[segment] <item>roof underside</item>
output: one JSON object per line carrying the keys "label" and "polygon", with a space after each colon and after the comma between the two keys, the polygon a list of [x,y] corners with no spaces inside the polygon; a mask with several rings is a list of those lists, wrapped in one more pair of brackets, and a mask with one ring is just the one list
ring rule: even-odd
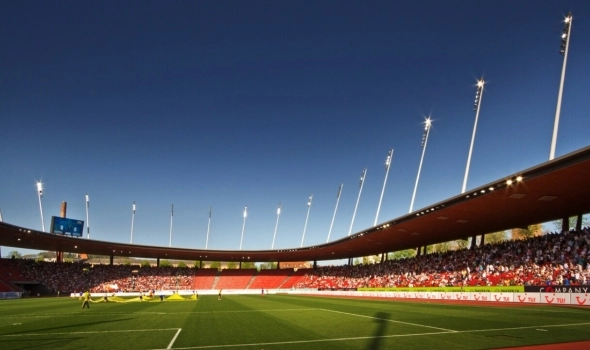
{"label": "roof underside", "polygon": [[[112,256],[172,259],[199,261],[249,261],[258,262],[281,261],[314,261],[352,258],[408,249],[489,233],[541,223],[590,212],[590,146],[570,154],[498,180],[486,185],[398,218],[383,223],[334,242],[310,247],[287,249],[252,251],[228,251],[188,249],[148,246],[82,239],[45,233],[0,222],[0,245],[46,251],[72,252]],[[507,180],[513,180],[512,184],[507,184]],[[521,175],[522,181],[516,180]]]}

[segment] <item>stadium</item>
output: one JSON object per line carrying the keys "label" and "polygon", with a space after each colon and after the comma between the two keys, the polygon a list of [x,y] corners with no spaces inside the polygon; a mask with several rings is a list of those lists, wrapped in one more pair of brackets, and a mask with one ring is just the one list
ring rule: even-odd
{"label": "stadium", "polygon": [[[188,313],[197,323],[201,313],[223,314],[233,318],[238,310],[245,311],[253,304],[271,313],[284,312],[307,313],[313,309],[324,315],[309,313],[311,318],[345,315],[362,331],[348,332],[322,339],[270,341],[254,337],[235,344],[233,335],[217,336],[194,343],[187,342],[189,348],[248,347],[262,345],[268,348],[310,346],[342,348],[345,340],[350,348],[366,347],[365,343],[371,341],[369,348],[379,348],[398,336],[379,329],[377,334],[366,335],[368,326],[360,321],[367,318],[375,322],[403,324],[407,327],[423,327],[424,334],[442,334],[459,332],[463,335],[480,332],[520,333],[525,329],[550,329],[551,338],[534,337],[539,344],[556,341],[559,328],[587,327],[588,287],[589,270],[583,266],[590,241],[590,229],[578,226],[567,229],[570,217],[589,212],[590,189],[585,183],[590,172],[590,147],[501,179],[461,196],[434,204],[427,209],[389,221],[329,244],[285,251],[201,251],[119,244],[50,234],[2,223],[0,241],[2,245],[53,251],[79,251],[112,257],[110,265],[1,259],[3,296],[19,294],[34,285],[44,296],[69,295],[77,300],[83,290],[91,290],[92,309],[110,317],[104,306],[166,302],[198,303],[199,309]],[[394,320],[391,313],[380,311],[368,316],[357,308],[374,307],[399,314],[398,308],[419,307],[425,303],[437,313],[446,313],[451,306],[464,318],[470,308],[489,307],[494,312],[511,308],[542,313],[547,307],[574,306],[558,311],[581,321],[560,324],[535,315],[540,325],[496,328],[498,320],[507,316],[494,315],[496,325],[491,329],[455,331],[442,320],[426,324]],[[563,232],[498,243],[481,245],[458,251],[425,254],[425,246],[447,241],[515,227],[525,227],[533,223],[560,219],[565,223]],[[124,256],[193,260],[201,262],[204,255],[213,260],[242,262],[255,261],[276,261],[278,269],[229,269],[129,266],[112,264],[114,254]],[[377,264],[316,267],[317,261],[338,258],[350,259],[366,255],[382,255],[386,252],[406,249],[417,246],[417,257],[398,260],[384,260]],[[314,268],[305,269],[281,268],[281,262],[314,260]],[[5,319],[16,320],[30,316],[20,316],[16,304],[8,304]],[[14,302],[37,304],[40,309],[49,308],[50,299],[29,300],[25,298]],[[79,332],[47,333],[62,339],[58,343],[71,341],[70,336],[80,337]],[[321,307],[301,296],[317,296],[340,297],[336,300],[320,301]],[[41,331],[27,341],[38,346],[48,345]],[[224,304],[223,310],[215,310],[218,304],[208,305],[206,311],[201,311],[200,304],[218,300],[218,293]],[[119,332],[120,340],[129,341],[129,334],[136,331],[103,330],[102,332]],[[512,339],[508,342],[484,343],[483,347],[496,347],[519,342]],[[576,337],[565,342],[587,339],[586,332],[579,332]],[[187,312],[183,309],[166,311],[162,314],[178,315]],[[87,331],[88,339],[102,335],[100,331]],[[169,345],[185,349],[174,341],[180,333],[180,327]],[[289,321],[310,324],[310,319],[293,320],[295,316],[289,316]],[[52,317],[47,309],[35,317]],[[157,332],[174,333],[175,329],[166,327]],[[12,337],[9,330],[4,336],[11,345]],[[531,309],[522,309],[526,305],[545,304]],[[219,342],[217,337],[233,339],[227,343]],[[146,313],[135,308],[129,315]],[[258,324],[266,321],[250,314]],[[268,302],[285,304],[276,309]],[[139,348],[150,347],[138,340]],[[398,301],[383,304],[382,299]],[[230,302],[240,304],[227,309]],[[56,302],[65,303],[60,297]]]}
{"label": "stadium", "polygon": [[[0,20],[9,31],[2,46],[14,48],[6,60],[7,89],[3,89],[4,139],[0,236],[0,341],[4,349],[505,349],[583,349],[590,346],[590,223],[590,147],[585,137],[587,120],[580,94],[569,93],[557,156],[557,135],[573,16],[564,12],[559,50],[552,59],[536,58],[551,45],[540,44],[551,10],[533,3],[538,19],[523,19],[518,41],[505,38],[515,30],[510,21],[496,20],[509,6],[488,7],[480,28],[475,13],[438,4],[424,11],[417,5],[314,4],[231,3],[230,8],[206,3],[140,4],[33,8],[11,3]],[[471,26],[477,27],[498,51],[489,62],[480,47],[465,55],[465,43],[448,46]],[[581,90],[587,85],[584,34],[571,57],[572,85]],[[441,105],[420,124],[390,115],[409,113],[406,107],[390,108],[392,94],[399,105]],[[545,111],[553,109],[556,77],[546,71],[562,64],[549,161],[537,149],[546,144],[550,127]],[[466,70],[466,61],[493,67],[465,90],[450,73]],[[459,114],[458,97],[472,96],[475,89],[473,132],[463,121],[443,116]],[[388,147],[383,183],[366,179],[373,155]],[[345,197],[342,188],[359,166],[364,166],[355,197]],[[519,91],[518,79],[496,73],[497,68],[540,77]],[[46,227],[42,199],[50,203],[53,214],[59,197],[66,199]],[[30,174],[41,172],[36,199],[29,199]],[[472,135],[461,192],[453,187],[460,182],[468,133]],[[405,146],[417,141],[405,136],[417,128],[423,131],[421,148]],[[426,29],[400,14],[424,12]],[[340,183],[336,198],[325,188],[327,183]],[[132,198],[130,242],[126,215]],[[464,38],[479,43],[480,34],[475,30]],[[480,133],[488,137],[474,142],[481,111]],[[306,206],[293,204],[310,191]],[[35,251],[38,255],[19,256],[18,249]],[[75,201],[86,191],[85,208]],[[435,61],[423,60],[433,52],[441,53]],[[388,70],[386,62],[394,58],[396,67]],[[422,152],[416,176],[413,163]],[[95,196],[92,215],[88,192]],[[529,102],[516,104],[510,94]],[[479,151],[470,170],[473,148]],[[395,166],[391,142],[397,146]],[[386,189],[391,167],[393,182]],[[404,208],[411,192],[410,211]],[[401,30],[403,38],[389,38]],[[516,11],[509,18],[523,18]]]}

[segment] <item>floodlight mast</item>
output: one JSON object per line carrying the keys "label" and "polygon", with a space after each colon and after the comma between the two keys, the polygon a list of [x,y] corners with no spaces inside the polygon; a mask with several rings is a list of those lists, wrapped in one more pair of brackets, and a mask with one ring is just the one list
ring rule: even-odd
{"label": "floodlight mast", "polygon": [[364,168],[361,174],[359,186],[359,191],[357,199],[355,206],[351,223],[348,234],[349,237],[351,234],[355,218],[363,187],[364,182],[366,175],[367,170],[368,169]]}
{"label": "floodlight mast", "polygon": [[326,243],[328,243],[330,238],[331,233],[333,226],[336,214],[338,207],[339,202],[343,186],[343,183],[341,183],[338,190],[337,196],[337,200],[333,216],[330,227]]}
{"label": "floodlight mast", "polygon": [[277,211],[277,218],[274,232],[273,237],[272,246],[271,244],[271,249],[274,249],[274,245],[277,231],[279,222],[279,220],[281,212],[281,203],[279,203]]}
{"label": "floodlight mast", "polygon": [[90,195],[86,194],[86,221],[87,235],[87,239],[90,239],[90,235],[89,220],[89,196]]}
{"label": "floodlight mast", "polygon": [[383,185],[381,194],[374,222],[374,226],[378,225],[377,224],[378,218],[380,211],[382,201],[386,185],[389,171],[392,160],[393,153],[393,149],[389,149],[388,155],[386,159],[385,166],[386,172]]}
{"label": "floodlight mast", "polygon": [[39,180],[37,183],[37,188],[38,196],[40,211],[41,220],[42,228],[42,232],[45,232],[44,218],[43,215],[42,203],[41,199],[43,195],[43,185]]}
{"label": "floodlight mast", "polygon": [[208,222],[207,230],[206,241],[206,249],[208,249],[208,244],[210,229],[211,217],[212,213],[212,209],[211,205],[209,209]]}
{"label": "floodlight mast", "polygon": [[247,215],[247,206],[245,206],[243,214],[243,219],[244,217],[242,231],[241,235],[240,246],[239,250],[242,250],[243,237],[244,235],[246,221]]}
{"label": "floodlight mast", "polygon": [[554,126],[551,145],[549,160],[553,160],[555,156],[555,153],[557,138],[559,122],[561,107],[563,90],[565,77],[566,68],[571,30],[572,22],[572,16],[571,12],[566,15],[564,22],[564,27],[561,38],[561,44],[560,53],[564,56],[559,90],[555,117],[554,122]]}
{"label": "floodlight mast", "polygon": [[469,172],[470,164],[474,142],[476,131],[480,110],[484,87],[485,82],[484,82],[483,78],[478,81],[477,86],[476,95],[474,105],[474,111],[476,111],[474,126],[468,156],[465,173],[464,179],[462,187],[462,193],[466,192],[467,181]]}
{"label": "floodlight mast", "polygon": [[169,243],[169,247],[171,247],[172,235],[173,219],[173,204],[171,204],[171,217],[170,226]]}
{"label": "floodlight mast", "polygon": [[131,229],[130,244],[134,243],[133,242],[134,224],[134,219],[136,210],[136,206],[135,201],[133,201],[132,210],[132,214]]}
{"label": "floodlight mast", "polygon": [[308,205],[308,209],[304,226],[301,243],[300,247],[304,246],[303,245],[305,235],[308,222],[308,220],[312,203],[313,195],[314,194],[310,194],[307,204]]}
{"label": "floodlight mast", "polygon": [[432,124],[432,121],[429,116],[425,121],[425,127],[423,136],[422,141],[422,153],[420,161],[417,175],[414,189],[409,210],[409,214],[413,211],[413,207],[416,194],[419,181],[419,179],[424,158],[428,139],[430,129]]}

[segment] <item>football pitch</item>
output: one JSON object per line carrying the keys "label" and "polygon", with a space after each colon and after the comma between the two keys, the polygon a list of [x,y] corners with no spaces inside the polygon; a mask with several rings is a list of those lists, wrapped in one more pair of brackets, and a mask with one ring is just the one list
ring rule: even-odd
{"label": "football pitch", "polygon": [[171,301],[167,300],[91,303],[89,309],[81,309],[82,301],[70,298],[35,298],[0,301],[0,348],[5,349],[294,349],[467,349],[487,349],[590,340],[590,309],[569,307],[530,305],[461,305],[438,302],[422,302],[312,297],[284,295],[248,296],[229,295],[220,300],[215,296],[202,296],[199,300]]}

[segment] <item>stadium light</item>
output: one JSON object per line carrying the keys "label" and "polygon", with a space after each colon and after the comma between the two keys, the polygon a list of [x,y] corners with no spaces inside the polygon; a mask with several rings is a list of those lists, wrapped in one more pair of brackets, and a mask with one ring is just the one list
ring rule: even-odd
{"label": "stadium light", "polygon": [[351,224],[349,229],[348,236],[351,234],[356,214],[361,195],[367,170],[368,169],[364,168],[361,174],[359,186],[359,191],[352,218]]}
{"label": "stadium light", "polygon": [[245,206],[243,214],[243,218],[244,218],[243,222],[243,226],[241,235],[240,248],[238,249],[242,250],[242,246],[244,233],[246,221],[247,215],[247,206]]}
{"label": "stadium light", "polygon": [[429,133],[432,123],[432,121],[429,116],[425,121],[425,126],[421,145],[422,149],[422,153],[420,161],[417,175],[414,189],[409,210],[409,214],[410,213],[412,212],[415,198],[419,181],[420,174],[426,149]]}
{"label": "stadium light", "polygon": [[304,226],[301,243],[300,247],[304,246],[303,245],[305,235],[308,222],[308,220],[312,203],[313,195],[314,194],[310,194],[307,204],[308,205],[308,209]]}
{"label": "stadium light", "polygon": [[89,196],[90,195],[86,194],[86,219],[87,235],[87,239],[90,239],[89,219]]}
{"label": "stadium light", "polygon": [[277,219],[273,236],[273,240],[272,242],[271,249],[274,249],[274,245],[277,231],[278,227],[279,220],[281,212],[281,203],[279,203],[277,210]]}
{"label": "stadium light", "polygon": [[379,214],[382,201],[385,189],[389,171],[392,160],[393,153],[393,149],[389,149],[388,155],[386,159],[385,166],[386,172],[384,181],[380,198],[378,205],[376,216],[374,222],[374,226],[378,225],[377,224]]}
{"label": "stadium light", "polygon": [[208,244],[210,229],[211,218],[212,212],[212,208],[211,205],[209,209],[208,222],[206,238],[206,249],[208,249]]}
{"label": "stadium light", "polygon": [[476,131],[480,110],[484,87],[485,82],[481,78],[477,83],[476,95],[474,105],[474,111],[476,112],[474,126],[468,155],[465,173],[464,179],[462,187],[462,194],[466,191],[467,182],[469,171],[470,164],[473,148]]}
{"label": "stadium light", "polygon": [[172,235],[173,219],[173,204],[171,204],[171,217],[170,226],[169,243],[169,247],[171,247]]}
{"label": "stadium light", "polygon": [[135,201],[133,201],[132,208],[132,214],[131,229],[130,244],[132,244],[134,229],[134,219],[136,210],[136,206]]}
{"label": "stadium light", "polygon": [[337,196],[337,200],[333,216],[330,227],[326,243],[328,243],[330,238],[331,233],[333,226],[336,214],[338,207],[339,202],[343,186],[343,183],[341,183],[338,190]]}
{"label": "stadium light", "polygon": [[571,33],[572,20],[572,16],[571,12],[566,15],[564,22],[564,28],[562,32],[561,39],[560,53],[564,56],[563,60],[561,76],[559,89],[558,94],[557,104],[555,116],[549,160],[553,160],[555,156],[555,153],[557,138],[559,122],[561,107],[563,90],[565,77],[566,68],[569,44]]}
{"label": "stadium light", "polygon": [[44,218],[43,216],[42,203],[41,199],[43,195],[43,184],[39,181],[36,183],[38,196],[40,211],[41,220],[42,228],[42,232],[45,232]]}

